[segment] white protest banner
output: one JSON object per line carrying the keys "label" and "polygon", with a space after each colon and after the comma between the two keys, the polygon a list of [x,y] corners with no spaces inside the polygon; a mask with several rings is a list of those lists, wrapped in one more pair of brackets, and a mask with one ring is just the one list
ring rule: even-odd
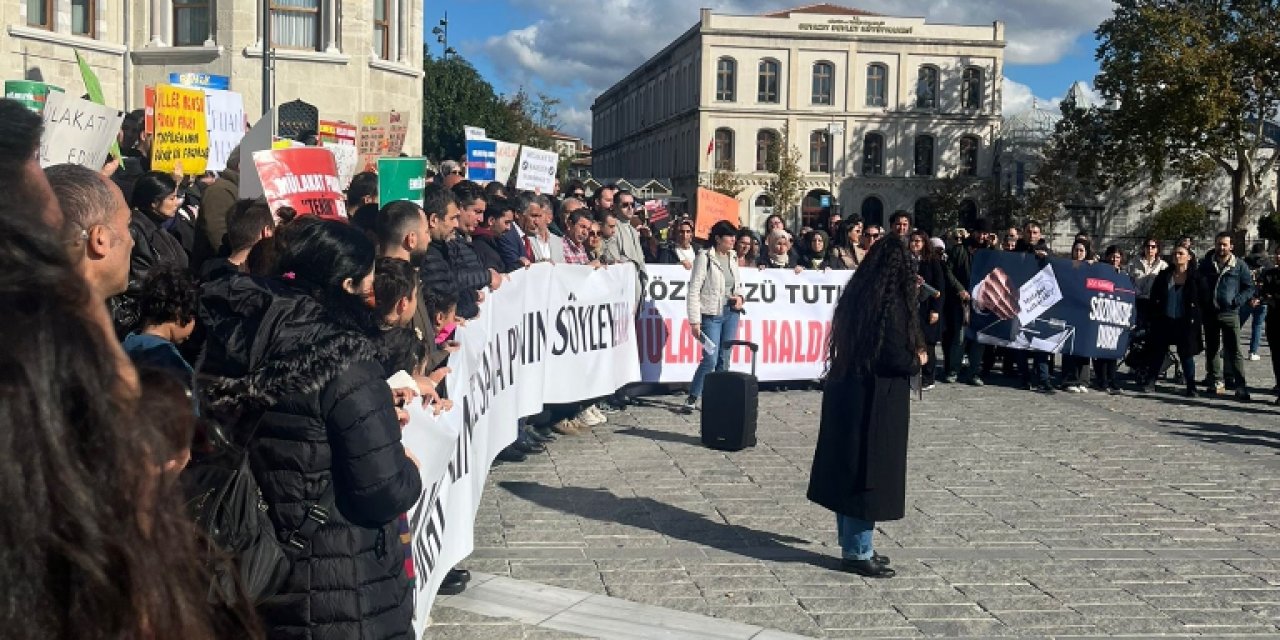
{"label": "white protest banner", "polygon": [[52,92],[47,95],[42,116],[44,129],[39,147],[39,160],[41,168],[65,163],[83,165],[99,171],[104,166],[111,146],[116,140],[124,114],[118,110],[74,97],[60,92]]}
{"label": "white protest banner", "polygon": [[226,168],[228,156],[245,135],[245,115],[242,95],[236,92],[213,89],[203,89],[205,96],[206,126],[208,130],[209,153],[206,171],[220,171]]}
{"label": "white protest banner", "polygon": [[501,183],[506,184],[510,178],[512,170],[515,168],[516,162],[519,155],[521,146],[518,144],[501,141],[497,141],[496,156],[496,167],[494,180]]}
{"label": "white protest banner", "polygon": [[438,417],[414,408],[403,434],[403,445],[419,459],[424,492],[409,515],[415,571],[415,637],[421,637],[438,588],[448,570],[472,553],[475,519],[490,466],[498,453],[515,439],[517,419],[540,412],[544,404],[580,401],[608,394],[639,378],[633,322],[636,277],[634,267],[628,264],[599,269],[574,265],[552,265],[543,263],[511,273],[511,281],[486,296],[478,316],[459,328],[455,336],[461,348],[449,357],[451,372],[445,382],[454,408]]}
{"label": "white protest banner", "polygon": [[[742,268],[739,272],[742,280],[746,312],[738,321],[738,339],[760,344],[757,377],[763,381],[812,380],[821,378],[826,358],[826,343],[835,306],[852,271],[805,271],[799,274],[783,269]],[[647,294],[637,326],[642,377],[645,382],[686,383],[691,381],[702,352],[688,329],[687,304],[689,271],[680,265],[649,265]],[[733,353],[730,370],[750,372],[750,351],[738,346]]]}
{"label": "white protest banner", "polygon": [[525,146],[521,148],[517,173],[516,189],[537,191],[546,194],[553,194],[555,187],[556,172],[559,160],[559,155],[552,151],[547,151]]}
{"label": "white protest banner", "polygon": [[468,126],[464,126],[464,134],[465,140],[480,140],[487,139],[486,130],[480,127]]}
{"label": "white protest banner", "polygon": [[322,142],[322,146],[332,152],[337,166],[339,182],[345,189],[349,187],[359,159],[359,152],[356,145],[339,142]]}

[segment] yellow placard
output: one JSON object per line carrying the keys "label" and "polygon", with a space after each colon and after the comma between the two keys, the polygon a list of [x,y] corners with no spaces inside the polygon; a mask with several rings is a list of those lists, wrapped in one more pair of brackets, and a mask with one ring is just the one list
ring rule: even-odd
{"label": "yellow placard", "polygon": [[157,85],[156,90],[155,119],[151,164],[152,170],[173,173],[180,167],[184,175],[198,175],[204,173],[207,163],[209,144],[205,107],[205,94],[203,90],[166,85]]}

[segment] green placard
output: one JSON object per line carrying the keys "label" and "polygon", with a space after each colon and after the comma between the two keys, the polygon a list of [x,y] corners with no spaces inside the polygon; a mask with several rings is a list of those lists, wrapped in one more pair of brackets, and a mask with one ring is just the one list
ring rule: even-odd
{"label": "green placard", "polygon": [[42,113],[48,95],[51,91],[64,92],[60,87],[41,82],[22,80],[9,80],[4,82],[4,97],[10,99],[21,102],[30,109],[37,113]]}
{"label": "green placard", "polygon": [[414,158],[378,158],[379,207],[398,200],[410,200],[421,206],[423,202],[423,194],[426,184],[426,158],[418,157]]}
{"label": "green placard", "polygon": [[[100,81],[83,56],[76,50],[76,58],[90,102],[105,106],[105,101]],[[118,142],[113,142],[111,148],[112,155],[118,160],[122,158]]]}

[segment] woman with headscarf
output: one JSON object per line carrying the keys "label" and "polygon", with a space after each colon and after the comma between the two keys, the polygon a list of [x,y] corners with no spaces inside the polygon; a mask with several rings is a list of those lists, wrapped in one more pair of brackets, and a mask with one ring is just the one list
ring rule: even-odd
{"label": "woman with headscarf", "polygon": [[875,523],[904,518],[911,379],[928,360],[917,314],[918,281],[907,245],[900,241],[880,241],[869,250],[861,267],[854,273],[835,308],[828,346],[828,363],[823,395],[820,427],[807,496],[812,501],[835,512],[842,555],[841,569],[871,578],[893,577],[889,558],[875,552],[872,539]]}

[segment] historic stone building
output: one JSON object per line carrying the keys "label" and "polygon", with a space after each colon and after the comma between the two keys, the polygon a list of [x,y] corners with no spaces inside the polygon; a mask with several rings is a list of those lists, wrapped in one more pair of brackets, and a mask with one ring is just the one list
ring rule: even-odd
{"label": "historic stone building", "polygon": [[[74,54],[79,50],[100,78],[106,103],[127,110],[142,108],[145,86],[166,82],[171,72],[207,73],[231,77],[231,89],[244,94],[246,112],[254,116],[262,112],[263,3],[253,0],[0,0],[0,18],[6,26],[0,50],[0,80],[42,80],[78,95],[85,92]],[[275,104],[300,99],[317,107],[321,118],[355,122],[360,111],[395,110],[408,113],[410,123],[420,120],[422,94],[423,0],[272,0],[271,31],[275,54]],[[407,150],[420,150],[420,127],[410,127]]]}
{"label": "historic stone building", "polygon": [[675,195],[693,200],[698,184],[707,185],[716,169],[732,172],[744,188],[740,195],[742,219],[758,229],[773,205],[764,189],[772,177],[770,144],[781,137],[800,153],[804,174],[801,210],[781,212],[794,226],[814,218],[833,193],[842,210],[878,222],[899,208],[929,217],[928,195],[939,178],[954,175],[990,179],[993,165],[992,144],[1000,123],[1004,30],[1002,22],[977,26],[929,24],[925,18],[882,16],[841,6],[820,4],[759,16],[722,15],[703,9],[699,22],[596,99],[593,108],[593,174],[670,178]]}

